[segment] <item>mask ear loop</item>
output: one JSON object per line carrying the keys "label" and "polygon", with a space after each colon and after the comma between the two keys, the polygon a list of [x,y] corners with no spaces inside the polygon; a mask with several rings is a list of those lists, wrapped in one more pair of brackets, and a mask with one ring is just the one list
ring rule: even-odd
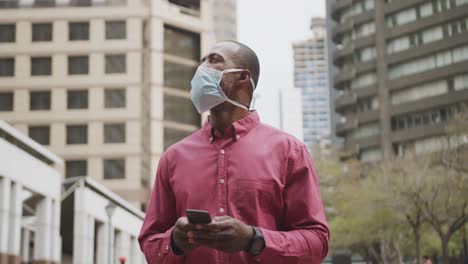
{"label": "mask ear loop", "polygon": [[[252,111],[255,110],[254,107],[256,101],[255,94],[255,84],[252,78],[250,78],[250,80],[252,87],[252,98],[249,106],[246,106],[235,101],[228,99],[227,101],[231,102],[230,103],[242,108],[248,111]],[[245,69],[227,69],[222,72],[223,74],[225,73],[238,72],[245,71]]]}

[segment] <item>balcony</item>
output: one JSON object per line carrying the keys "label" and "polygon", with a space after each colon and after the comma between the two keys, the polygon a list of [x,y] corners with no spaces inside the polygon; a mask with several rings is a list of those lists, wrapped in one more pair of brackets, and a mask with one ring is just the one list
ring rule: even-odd
{"label": "balcony", "polygon": [[343,23],[337,24],[335,26],[332,31],[332,40],[336,43],[340,42],[341,35],[342,35],[345,33],[352,31],[354,26],[354,22],[351,20]]}
{"label": "balcony", "polygon": [[344,8],[349,6],[352,5],[353,1],[354,0],[335,0],[331,7],[331,11],[333,19],[338,20],[339,16],[339,12]]}
{"label": "balcony", "polygon": [[350,92],[351,93],[346,93],[339,96],[337,98],[335,102],[335,106],[337,111],[339,112],[339,110],[349,106],[351,106],[357,103],[357,94]]}
{"label": "balcony", "polygon": [[347,131],[349,131],[357,128],[358,126],[358,119],[354,117],[349,117],[345,122],[341,122],[336,125],[336,134],[341,137],[344,137]]}
{"label": "balcony", "polygon": [[339,71],[339,73],[335,76],[334,81],[336,88],[341,89],[343,84],[350,81],[355,77],[356,73],[354,69],[350,69],[350,70]]}
{"label": "balcony", "polygon": [[200,17],[200,0],[166,0],[170,3],[178,8],[179,8],[179,12],[182,14],[198,17]]}
{"label": "balcony", "polygon": [[336,66],[340,66],[341,61],[345,59],[353,56],[355,51],[354,46],[352,43],[350,43],[343,48],[339,50],[340,49],[336,49],[333,54],[333,62]]}

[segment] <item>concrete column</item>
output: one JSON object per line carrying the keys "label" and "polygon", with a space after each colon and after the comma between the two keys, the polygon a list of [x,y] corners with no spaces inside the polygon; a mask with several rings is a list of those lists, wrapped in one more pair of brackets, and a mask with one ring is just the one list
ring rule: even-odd
{"label": "concrete column", "polygon": [[130,264],[138,264],[143,262],[142,258],[142,254],[140,250],[139,244],[137,238],[132,236],[130,240],[131,246],[130,244],[131,250],[129,261]]}
{"label": "concrete column", "polygon": [[88,249],[87,245],[88,241],[88,217],[85,211],[85,199],[84,194],[85,188],[80,186],[75,192],[75,199],[74,220],[73,243],[73,264],[83,264],[87,263],[88,259]]}
{"label": "concrete column", "polygon": [[10,264],[16,263],[20,264],[20,254],[21,236],[22,204],[21,195],[22,187],[21,183],[12,183],[11,188],[10,210],[9,233],[8,237],[9,243],[8,242],[9,247],[8,251]]}
{"label": "concrete column", "polygon": [[95,225],[95,219],[91,216],[89,216],[88,219],[87,238],[87,248],[88,256],[87,254],[88,259],[88,263],[90,264],[94,263],[94,245]]}
{"label": "concrete column", "polygon": [[97,253],[96,263],[109,263],[108,258],[108,243],[109,243],[108,239],[108,235],[109,229],[108,224],[101,223],[98,226],[96,234],[97,234],[97,250],[96,255]]}
{"label": "concrete column", "polygon": [[120,257],[124,256],[129,262],[131,253],[130,252],[130,236],[127,232],[122,231],[117,234],[115,241],[116,243],[115,249],[116,247],[116,255],[117,261]]}
{"label": "concrete column", "polygon": [[387,52],[386,45],[386,39],[385,37],[387,34],[385,18],[385,5],[384,1],[375,1],[375,13],[376,35],[375,33],[376,40],[377,62],[377,77],[378,93],[380,104],[380,127],[381,147],[383,159],[388,160],[393,156],[393,150],[391,140],[391,132],[390,109],[390,93],[387,86],[389,81],[388,78]]}
{"label": "concrete column", "polygon": [[33,261],[37,263],[42,263],[46,262],[51,261],[51,234],[52,230],[51,226],[52,222],[52,199],[49,197],[44,197],[38,204],[36,209],[37,213],[37,227],[35,235],[34,250],[34,254]]}
{"label": "concrete column", "polygon": [[10,208],[10,196],[11,182],[9,179],[2,177],[0,180],[0,239],[0,263],[7,263],[8,259],[7,260],[9,237],[9,226],[10,216],[9,218],[10,211],[9,206]]}
{"label": "concrete column", "polygon": [[31,231],[28,229],[23,229],[22,232],[22,238],[21,257],[21,261],[24,263],[28,263],[31,261],[30,258],[30,237]]}
{"label": "concrete column", "polygon": [[51,228],[51,250],[50,254],[51,258],[54,262],[59,263],[61,262],[61,248],[60,223],[60,201],[58,200],[52,200],[52,212],[53,210],[51,217],[52,217]]}

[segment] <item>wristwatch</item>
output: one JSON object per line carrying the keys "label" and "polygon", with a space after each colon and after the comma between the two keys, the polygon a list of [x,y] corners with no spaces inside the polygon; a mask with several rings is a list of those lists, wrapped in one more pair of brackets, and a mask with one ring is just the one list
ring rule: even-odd
{"label": "wristwatch", "polygon": [[265,241],[263,235],[261,231],[258,227],[252,226],[254,233],[253,237],[252,237],[246,250],[246,252],[247,252],[252,255],[255,256],[259,255],[263,250],[265,247]]}

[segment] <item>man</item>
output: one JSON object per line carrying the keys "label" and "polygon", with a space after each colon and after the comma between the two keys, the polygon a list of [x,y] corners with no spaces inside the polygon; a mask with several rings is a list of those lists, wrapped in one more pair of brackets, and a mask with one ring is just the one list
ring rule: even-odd
{"label": "man", "polygon": [[423,257],[424,263],[425,264],[432,264],[432,262],[429,256],[425,256]]}
{"label": "man", "polygon": [[[229,41],[216,44],[203,59],[192,80],[192,101],[200,113],[210,110],[210,116],[202,129],[169,148],[160,159],[155,184],[139,239],[140,245],[149,263],[321,263],[328,251],[329,231],[326,221],[316,175],[306,147],[296,139],[278,130],[260,123],[258,114],[249,110],[260,69],[256,54],[249,48],[241,43]],[[207,210],[213,218],[211,224],[191,225],[185,216],[187,209]]]}

